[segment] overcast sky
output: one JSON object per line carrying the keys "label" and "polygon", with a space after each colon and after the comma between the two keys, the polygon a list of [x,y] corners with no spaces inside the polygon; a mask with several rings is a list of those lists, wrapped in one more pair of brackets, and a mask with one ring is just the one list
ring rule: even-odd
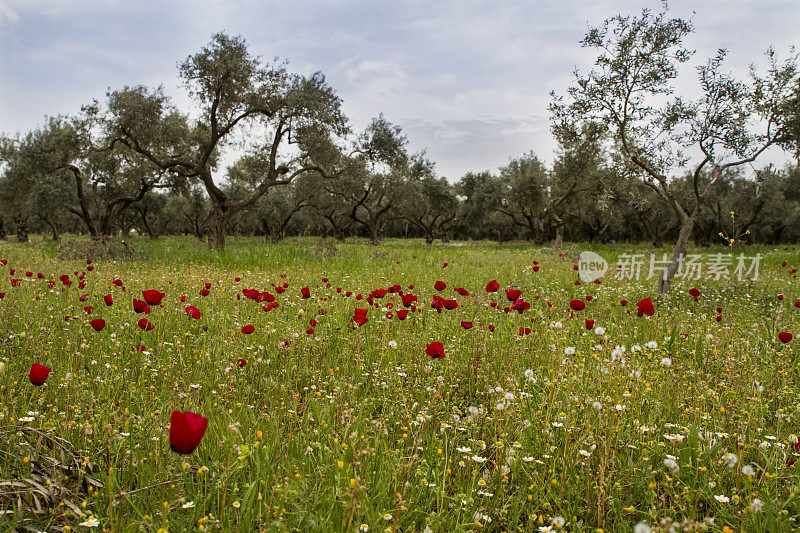
{"label": "overcast sky", "polygon": [[[531,149],[550,162],[554,148],[547,111],[550,90],[564,93],[574,68],[588,69],[593,56],[578,45],[589,25],[596,25],[616,13],[637,14],[645,7],[660,10],[659,1],[539,0],[535,1],[421,0],[290,0],[0,0],[0,132],[8,134],[37,127],[45,116],[75,112],[92,98],[103,98],[106,89],[139,84],[162,85],[183,109],[189,104],[177,79],[176,64],[208,42],[212,33],[222,30],[246,37],[251,52],[270,60],[275,56],[289,61],[289,69],[307,74],[320,69],[344,101],[344,109],[357,131],[381,112],[404,129],[413,150],[426,149],[440,174],[454,181],[467,171],[493,170]],[[696,30],[686,44],[698,50],[693,65],[722,47],[729,49],[729,69],[744,75],[750,62],[761,62],[763,50],[772,44],[784,59],[791,44],[800,45],[800,2],[796,0],[702,0],[669,2],[672,16],[692,17]],[[691,69],[680,82],[680,89],[692,95],[695,82]]]}

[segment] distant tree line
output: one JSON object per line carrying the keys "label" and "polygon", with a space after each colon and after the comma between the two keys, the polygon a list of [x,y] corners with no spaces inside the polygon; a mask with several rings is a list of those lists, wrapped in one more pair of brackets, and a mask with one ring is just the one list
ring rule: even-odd
{"label": "distant tree line", "polygon": [[[342,239],[353,236],[366,238],[375,243],[386,237],[424,238],[427,242],[457,240],[491,240],[499,243],[522,240],[559,245],[565,241],[604,243],[621,242],[646,242],[658,247],[676,240],[681,222],[662,200],[644,185],[620,179],[615,168],[604,165],[600,154],[583,154],[590,165],[574,174],[575,154],[562,152],[550,168],[531,152],[513,160],[497,172],[467,173],[455,184],[435,175],[432,164],[422,156],[404,170],[361,176],[359,180],[332,180],[311,174],[269,190],[248,207],[227,219],[226,235],[259,236],[274,243],[290,236],[309,235]],[[83,182],[76,178],[24,180],[7,171],[0,179],[0,239],[10,234],[25,242],[29,233],[39,233],[58,241],[64,233],[98,236],[128,235],[133,232],[155,239],[164,235],[193,235],[204,242],[209,240],[208,220],[214,205],[200,186],[168,185],[168,177],[157,174],[124,182]],[[691,239],[698,245],[725,244],[730,237],[738,243],[777,243],[800,242],[800,166],[790,165],[783,169],[768,168],[750,176],[738,171],[727,172],[714,182],[692,230]],[[238,163],[231,168],[219,189],[231,200],[238,203],[253,190]],[[672,187],[681,205],[692,205],[694,180],[688,175],[672,179]],[[706,185],[711,178],[704,175],[698,182]]]}
{"label": "distant tree line", "polygon": [[284,62],[267,63],[249,53],[244,39],[221,33],[179,65],[179,74],[194,107],[179,110],[160,88],[137,86],[108,91],[105,100],[89,102],[77,115],[49,117],[35,130],[0,140],[0,239],[11,233],[24,242],[30,232],[45,233],[57,241],[65,231],[100,237],[137,232],[155,239],[162,235],[191,234],[219,250],[229,235],[252,235],[275,241],[294,235],[315,235],[337,239],[360,235],[377,244],[384,237],[422,237],[429,243],[454,239],[527,240],[559,246],[565,241],[677,243],[676,254],[690,239],[699,244],[730,242],[780,243],[800,241],[800,166],[758,168],[752,164],[767,148],[778,147],[800,153],[800,85],[794,52],[782,64],[769,49],[767,73],[762,77],[753,69],[746,83],[723,72],[725,50],[697,69],[702,95],[694,101],[672,94],[678,66],[693,56],[682,41],[692,30],[690,22],[644,11],[640,17],[617,16],[590,30],[581,44],[599,52],[592,71],[576,76],[565,96],[553,95],[550,111],[558,150],[550,166],[531,152],[518,156],[496,172],[469,172],[454,183],[438,175],[425,153],[411,153],[402,130],[379,114],[363,132],[353,132],[339,98],[320,72],[307,76],[290,72]]}

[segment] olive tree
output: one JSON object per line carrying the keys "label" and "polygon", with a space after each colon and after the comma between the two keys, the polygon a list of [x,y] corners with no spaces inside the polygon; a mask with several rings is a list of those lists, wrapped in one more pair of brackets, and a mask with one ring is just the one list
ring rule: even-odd
{"label": "olive tree", "polygon": [[450,231],[455,223],[459,204],[452,186],[443,178],[439,178],[435,175],[433,162],[429,160],[422,153],[411,157],[404,170],[404,183],[399,200],[395,208],[395,214],[398,218],[407,222],[417,228],[424,236],[427,244],[432,244],[436,238],[447,239]]}
{"label": "olive tree", "polygon": [[[197,106],[193,119],[177,110],[161,90],[142,87],[127,88],[110,94],[111,110],[108,126],[115,139],[146,158],[159,168],[203,184],[212,205],[204,224],[210,248],[223,249],[228,222],[233,215],[251,207],[273,186],[289,183],[304,172],[322,171],[321,167],[307,157],[302,131],[310,128],[335,136],[344,136],[348,130],[340,99],[319,72],[306,76],[289,72],[283,63],[265,63],[251,55],[243,38],[219,33],[212,36],[211,42],[179,65],[179,73],[190,96]],[[215,174],[221,157],[247,131],[259,139],[248,146],[248,154],[259,161],[258,177],[248,195],[233,201],[217,181]]]}
{"label": "olive tree", "polygon": [[[554,95],[550,107],[554,132],[574,128],[576,123],[595,121],[607,126],[623,162],[632,171],[626,175],[639,179],[668,205],[680,222],[680,230],[672,257],[659,278],[659,295],[669,291],[672,278],[677,272],[698,215],[714,184],[726,170],[753,162],[772,146],[787,142],[791,123],[785,106],[797,84],[796,55],[781,63],[771,49],[767,52],[768,70],[762,78],[753,67],[749,82],[740,81],[724,71],[725,50],[721,50],[707,62],[697,67],[700,95],[696,100],[676,95],[673,86],[681,65],[689,61],[693,55],[683,41],[693,30],[692,22],[644,10],[640,16],[616,16],[589,30],[580,44],[598,51],[594,66],[589,73],[574,72],[575,83],[567,91],[566,98]],[[671,173],[676,170],[689,171],[692,176],[693,204],[682,206],[671,184]],[[700,185],[702,172],[707,172],[711,179]]]}

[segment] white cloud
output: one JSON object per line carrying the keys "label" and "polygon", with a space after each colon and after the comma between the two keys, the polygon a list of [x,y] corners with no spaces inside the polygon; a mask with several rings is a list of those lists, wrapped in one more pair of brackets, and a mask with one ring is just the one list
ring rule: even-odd
{"label": "white cloud", "polygon": [[[454,180],[468,170],[492,169],[531,149],[548,160],[555,145],[549,131],[547,108],[550,90],[565,93],[575,64],[584,72],[592,67],[592,52],[578,45],[587,28],[619,12],[638,14],[643,7],[659,9],[661,3],[650,0],[569,0],[554,2],[460,0],[375,2],[371,0],[280,2],[253,0],[206,1],[194,0],[140,0],[133,3],[105,0],[0,0],[0,133],[34,128],[45,114],[72,113],[91,98],[102,98],[106,88],[132,84],[163,85],[181,107],[188,103],[176,75],[175,64],[207,42],[212,33],[222,30],[246,36],[252,52],[268,60],[276,56],[290,60],[289,68],[307,73],[322,70],[344,101],[344,109],[359,130],[382,111],[387,119],[403,126],[413,149],[427,148],[440,173]],[[680,90],[691,96],[697,87],[692,67],[723,45],[730,48],[729,65],[734,74],[745,73],[749,63],[760,60],[762,50],[771,44],[782,54],[796,37],[800,16],[795,0],[774,0],[766,10],[760,2],[745,0],[741,2],[670,0],[671,15],[692,18],[697,30],[687,42],[699,52],[679,84]]]}
{"label": "white cloud", "polygon": [[0,24],[7,22],[14,23],[19,21],[19,16],[10,5],[8,5],[6,1],[0,0]]}

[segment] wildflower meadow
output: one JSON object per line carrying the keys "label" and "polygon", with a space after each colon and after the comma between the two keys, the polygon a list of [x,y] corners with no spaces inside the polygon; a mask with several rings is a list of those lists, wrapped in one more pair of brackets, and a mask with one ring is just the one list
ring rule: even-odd
{"label": "wildflower meadow", "polygon": [[[455,243],[428,247],[420,240],[390,240],[379,247],[348,239],[322,254],[317,239],[300,238],[272,244],[240,237],[213,253],[193,237],[167,237],[154,241],[132,238],[137,254],[131,260],[58,260],[53,242],[0,243],[0,531],[426,531],[790,531],[800,515],[798,359],[800,254],[792,246],[714,247],[690,250],[698,256],[760,254],[759,270],[743,277],[722,274],[675,277],[671,292],[657,299],[655,278],[617,275],[624,258],[653,252],[648,247],[570,244],[560,249],[524,244]],[[587,250],[608,260],[608,272],[593,281],[582,281],[578,263]]]}

